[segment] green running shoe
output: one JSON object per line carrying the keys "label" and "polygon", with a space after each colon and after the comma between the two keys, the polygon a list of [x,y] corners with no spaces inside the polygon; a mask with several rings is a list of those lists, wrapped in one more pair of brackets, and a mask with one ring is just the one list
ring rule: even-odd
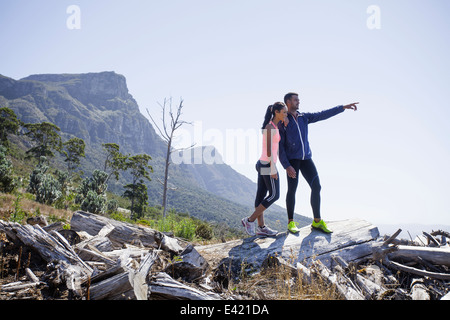
{"label": "green running shoe", "polygon": [[314,219],[312,223],[312,228],[318,229],[319,230],[325,233],[332,233],[333,231],[329,229],[328,228],[325,222],[321,219],[319,222],[315,222]]}
{"label": "green running shoe", "polygon": [[297,228],[298,224],[297,222],[291,221],[291,223],[290,221],[288,225],[288,229],[291,233],[295,233],[294,234],[299,232],[301,230]]}

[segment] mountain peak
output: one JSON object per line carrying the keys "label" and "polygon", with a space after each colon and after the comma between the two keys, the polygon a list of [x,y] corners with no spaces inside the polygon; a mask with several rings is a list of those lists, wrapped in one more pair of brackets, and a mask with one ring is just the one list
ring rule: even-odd
{"label": "mountain peak", "polygon": [[120,98],[125,100],[130,98],[125,77],[112,71],[104,71],[106,72],[77,74],[39,74],[31,75],[20,80],[36,81],[61,86],[66,88],[70,95],[84,102],[83,100],[89,101],[101,99],[102,100],[106,100],[116,98]]}

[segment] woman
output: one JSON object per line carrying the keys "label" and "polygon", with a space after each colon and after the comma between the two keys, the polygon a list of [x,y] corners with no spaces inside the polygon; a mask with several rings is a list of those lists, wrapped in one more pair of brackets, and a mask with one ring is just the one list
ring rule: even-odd
{"label": "woman", "polygon": [[[267,108],[266,114],[262,128],[263,130],[263,143],[262,154],[256,165],[256,169],[258,172],[258,177],[257,190],[255,202],[255,210],[250,217],[242,219],[242,223],[246,231],[249,235],[257,235],[272,236],[277,234],[277,231],[271,229],[265,226],[263,214],[265,210],[277,200],[278,200],[280,191],[278,175],[276,167],[277,158],[280,135],[278,129],[278,123],[287,119],[287,109],[284,103],[277,102]],[[256,220],[258,220],[258,227],[256,227]],[[267,191],[269,193],[266,197]]]}

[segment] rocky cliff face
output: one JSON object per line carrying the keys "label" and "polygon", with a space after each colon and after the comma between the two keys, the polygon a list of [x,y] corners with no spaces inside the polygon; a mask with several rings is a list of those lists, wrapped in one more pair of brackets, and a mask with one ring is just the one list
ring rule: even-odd
{"label": "rocky cliff face", "polygon": [[52,74],[32,75],[22,79],[23,82],[27,80],[54,84],[66,88],[68,92],[71,96],[76,98],[81,102],[85,104],[95,103],[97,101],[101,103],[113,99],[118,98],[124,100],[132,99],[132,96],[128,92],[128,90],[125,77],[114,72],[103,72],[99,73],[91,73],[74,75],[70,74]]}
{"label": "rocky cliff face", "polygon": [[93,145],[97,148],[99,144],[107,142],[117,143],[122,147],[124,152],[137,153],[146,153],[153,156],[162,155],[163,144],[148,121],[140,112],[137,103],[129,93],[124,76],[111,72],[103,72],[101,73],[75,74],[53,74],[33,75],[17,81],[4,77],[0,78],[0,102],[15,111],[22,121],[32,123],[46,121],[51,122],[59,126],[64,133],[82,138],[89,145]]}

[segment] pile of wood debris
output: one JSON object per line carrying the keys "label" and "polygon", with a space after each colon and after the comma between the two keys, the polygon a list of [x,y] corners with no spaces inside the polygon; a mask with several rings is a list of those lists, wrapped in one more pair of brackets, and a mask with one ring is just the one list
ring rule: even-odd
{"label": "pile of wood debris", "polygon": [[[239,272],[222,272],[225,264],[216,264],[208,260],[207,246],[196,247],[185,241],[149,228],[109,219],[103,216],[78,211],[73,214],[70,224],[70,230],[65,230],[61,223],[46,225],[45,221],[33,221],[25,225],[0,220],[0,300],[27,299],[45,300],[58,299],[93,300],[131,299],[146,300],[174,299],[209,300],[253,299],[258,296],[237,294],[228,289],[220,277],[227,273],[231,278]],[[331,254],[332,265],[323,263],[320,259],[312,260],[305,264],[298,262],[290,263],[280,255],[267,253],[264,262],[253,266],[254,270],[282,266],[293,273],[291,278],[313,283],[318,277],[334,286],[341,299],[449,299],[450,283],[450,247],[447,241],[450,237],[448,233],[440,231],[426,235],[421,240],[424,245],[396,240],[398,233],[387,239],[379,239],[370,242],[370,252],[364,258],[353,261],[345,260],[346,255]],[[221,251],[219,244],[209,246],[212,251]],[[238,265],[244,261],[236,260],[226,265]],[[368,251],[367,241],[360,245]]]}
{"label": "pile of wood debris", "polygon": [[113,220],[99,215],[78,211],[73,214],[71,221],[71,230],[65,230],[60,222],[45,226],[0,221],[1,246],[0,287],[0,300],[21,299],[75,299],[79,300],[148,299],[175,299],[210,300],[227,298],[226,294],[215,293],[213,288],[198,281],[208,267],[207,262],[199,255],[191,244],[149,228]]}
{"label": "pile of wood debris", "polygon": [[331,254],[331,267],[327,267],[320,259],[314,260],[306,265],[299,262],[294,265],[279,257],[272,257],[274,265],[281,265],[290,270],[293,276],[301,277],[304,283],[311,283],[320,279],[326,283],[335,287],[339,297],[348,300],[450,300],[450,247],[447,241],[450,237],[449,233],[439,230],[430,234],[425,232],[423,236],[417,237],[414,241],[400,240],[395,239],[401,231],[400,228],[393,236],[380,238],[372,244],[372,254],[361,259],[357,259],[349,263],[337,254]]}

